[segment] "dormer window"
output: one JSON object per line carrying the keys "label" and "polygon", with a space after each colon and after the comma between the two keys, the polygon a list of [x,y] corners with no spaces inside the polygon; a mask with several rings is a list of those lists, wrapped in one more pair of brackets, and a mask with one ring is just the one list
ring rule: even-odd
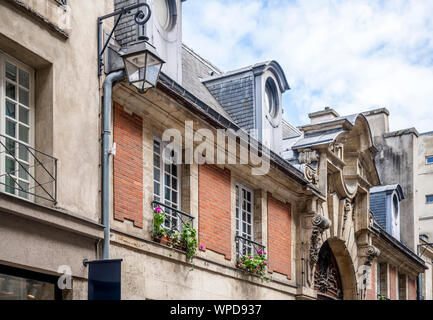
{"label": "dormer window", "polygon": [[395,196],[394,194],[393,199],[393,207],[394,221],[395,225],[398,225],[398,221],[399,207],[399,202],[396,194]]}
{"label": "dormer window", "polygon": [[279,104],[278,93],[277,88],[274,81],[273,82],[272,78],[268,78],[266,82],[265,89],[265,109],[272,120],[274,118],[278,115],[279,109]]}
{"label": "dormer window", "polygon": [[159,24],[164,31],[169,31],[173,28],[176,23],[177,14],[176,1],[174,0],[155,0],[154,3],[154,7],[155,15]]}

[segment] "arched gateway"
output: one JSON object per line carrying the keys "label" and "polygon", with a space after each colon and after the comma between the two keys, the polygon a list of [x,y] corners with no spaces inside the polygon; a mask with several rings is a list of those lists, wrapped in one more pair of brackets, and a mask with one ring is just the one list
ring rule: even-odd
{"label": "arched gateway", "polygon": [[303,210],[298,247],[302,257],[299,261],[300,276],[302,280],[298,292],[298,298],[339,299],[365,299],[369,276],[371,272],[371,263],[380,252],[372,245],[370,225],[372,221],[369,205],[369,189],[380,183],[373,158],[376,151],[373,142],[368,122],[361,113],[346,117],[339,117],[319,122],[315,120],[309,125],[301,127],[304,136],[294,144],[294,148],[297,152],[299,165],[305,176],[321,192],[306,199]]}
{"label": "arched gateway", "polygon": [[327,240],[322,246],[319,253],[319,256],[315,271],[314,280],[314,289],[316,290],[318,299],[323,300],[342,300],[344,296],[342,282],[339,269],[337,263],[336,259],[329,245]]}

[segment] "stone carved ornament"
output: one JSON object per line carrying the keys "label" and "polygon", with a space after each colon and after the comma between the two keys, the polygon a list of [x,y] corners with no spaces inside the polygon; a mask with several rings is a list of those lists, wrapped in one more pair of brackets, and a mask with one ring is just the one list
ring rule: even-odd
{"label": "stone carved ornament", "polygon": [[380,250],[377,248],[371,245],[369,245],[366,250],[366,260],[365,265],[371,266],[373,260],[380,255]]}
{"label": "stone carved ornament", "polygon": [[330,153],[331,152],[339,158],[342,159],[343,157],[343,144],[341,143],[335,142],[331,144],[328,149],[329,149]]}
{"label": "stone carved ornament", "polygon": [[307,180],[311,183],[315,185],[317,185],[319,181],[319,177],[317,171],[307,165],[305,165],[304,168],[304,175]]}
{"label": "stone carved ornament", "polygon": [[321,247],[321,236],[324,231],[328,229],[331,225],[331,221],[323,216],[318,214],[316,214],[312,219],[312,224],[313,226],[311,238],[309,250],[310,266],[313,269],[318,260],[320,247]]}
{"label": "stone carved ornament", "polygon": [[298,160],[300,164],[312,164],[310,163],[315,162],[319,161],[319,155],[317,151],[318,150],[305,149],[299,153]]}
{"label": "stone carved ornament", "polygon": [[353,208],[351,200],[348,198],[345,199],[344,207],[343,224],[343,231],[345,228],[345,226],[347,218],[350,212],[353,212]]}

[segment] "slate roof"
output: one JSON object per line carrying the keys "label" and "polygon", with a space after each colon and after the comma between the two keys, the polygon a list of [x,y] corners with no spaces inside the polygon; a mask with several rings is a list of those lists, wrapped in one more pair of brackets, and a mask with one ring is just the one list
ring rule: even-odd
{"label": "slate roof", "polygon": [[[296,149],[310,147],[333,142],[341,133],[345,131],[345,127],[332,128],[330,129],[325,127],[324,129],[318,132],[308,133],[304,134],[304,137],[296,142],[292,147]],[[336,123],[343,121],[354,127],[356,120],[360,117],[366,117],[361,113],[357,113],[359,114],[354,114],[335,118],[312,124],[310,124],[299,127],[301,131],[314,126]]]}
{"label": "slate roof", "polygon": [[182,86],[187,90],[216,111],[232,121],[233,120],[202,82],[201,79],[208,77],[212,74],[222,74],[222,72],[208,61],[202,58],[191,49],[184,44],[182,46]]}

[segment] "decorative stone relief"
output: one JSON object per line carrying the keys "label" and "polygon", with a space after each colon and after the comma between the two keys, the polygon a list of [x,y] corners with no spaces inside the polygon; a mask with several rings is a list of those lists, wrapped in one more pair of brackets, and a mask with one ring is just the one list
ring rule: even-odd
{"label": "decorative stone relief", "polygon": [[380,255],[380,250],[377,248],[371,245],[369,245],[366,250],[366,260],[365,265],[371,266],[373,260]]}
{"label": "decorative stone relief", "polygon": [[338,157],[338,158],[343,159],[343,145],[342,143],[334,142],[329,147],[329,151],[331,152]]}
{"label": "decorative stone relief", "polygon": [[353,217],[351,213],[352,211],[353,213],[353,208],[351,200],[348,198],[345,199],[344,208],[343,223],[342,230],[344,231],[347,218],[349,215]]}
{"label": "decorative stone relief", "polygon": [[307,165],[305,165],[304,168],[304,175],[307,180],[311,183],[315,185],[317,185],[319,181],[319,176],[316,170]]}
{"label": "decorative stone relief", "polygon": [[321,236],[324,231],[328,229],[331,225],[331,221],[323,216],[316,214],[312,219],[312,223],[313,227],[312,232],[310,243],[309,252],[310,268],[313,269],[316,264],[318,260],[319,251],[321,246]]}
{"label": "decorative stone relief", "polygon": [[319,161],[319,155],[317,151],[318,150],[305,149],[299,153],[298,160],[300,164],[312,164],[310,163],[315,162]]}

